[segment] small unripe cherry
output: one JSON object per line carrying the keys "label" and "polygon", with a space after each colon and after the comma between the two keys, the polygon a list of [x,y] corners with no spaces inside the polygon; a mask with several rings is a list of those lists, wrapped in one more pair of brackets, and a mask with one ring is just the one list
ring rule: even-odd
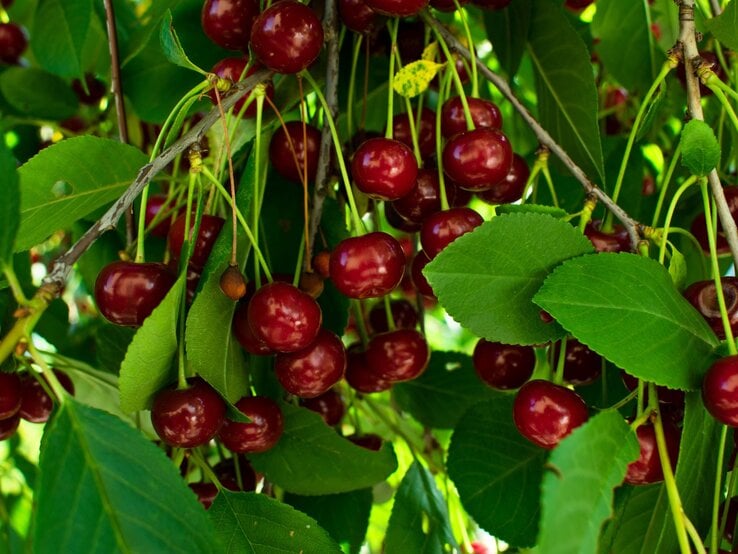
{"label": "small unripe cherry", "polygon": [[247,283],[245,278],[239,269],[235,266],[229,265],[227,269],[222,274],[219,282],[221,290],[227,297],[234,301],[236,301],[244,297],[247,291]]}

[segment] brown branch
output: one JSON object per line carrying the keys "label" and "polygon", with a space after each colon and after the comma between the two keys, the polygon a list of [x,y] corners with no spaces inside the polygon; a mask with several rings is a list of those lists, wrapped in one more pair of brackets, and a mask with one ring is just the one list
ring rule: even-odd
{"label": "brown branch", "polygon": [[[593,196],[610,210],[623,225],[630,237],[632,246],[635,250],[640,239],[640,232],[643,226],[632,218],[601,189],[592,182],[585,173],[571,158],[568,154],[551,136],[542,126],[515,95],[505,79],[489,69],[482,61],[477,58],[476,63],[481,75],[495,86],[512,105],[534,132],[540,144],[544,145],[559,158],[564,165],[580,183],[586,192]],[[427,12],[423,12],[423,19],[440,33],[450,49],[458,53],[470,63],[472,62],[470,53],[448,29]]]}

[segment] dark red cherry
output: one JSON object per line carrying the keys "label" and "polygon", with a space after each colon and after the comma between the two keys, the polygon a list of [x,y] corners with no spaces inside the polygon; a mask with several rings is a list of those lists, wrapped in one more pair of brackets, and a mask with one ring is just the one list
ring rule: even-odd
{"label": "dark red cherry", "polygon": [[578,11],[583,9],[587,7],[595,1],[593,0],[565,0],[565,6],[570,9],[574,11]]}
{"label": "dark red cherry", "polygon": [[702,396],[705,407],[717,421],[729,426],[738,427],[738,354],[717,360],[706,372],[702,385]]}
{"label": "dark red cherry", "polygon": [[[213,467],[213,471],[224,488],[233,491],[244,491],[248,492],[256,490],[257,482],[257,476],[253,468],[248,460],[245,456],[239,454],[232,458],[225,459],[221,461]],[[238,469],[236,469],[236,457],[238,461]],[[239,483],[239,475],[240,477],[240,486]]]}
{"label": "dark red cherry", "polygon": [[232,330],[235,337],[244,350],[252,354],[264,356],[274,354],[274,351],[270,348],[262,341],[256,338],[248,322],[248,300],[242,300],[238,305],[234,313],[232,324]]}
{"label": "dark red cherry", "polygon": [[370,369],[383,379],[393,382],[409,381],[418,377],[426,370],[430,357],[430,352],[427,341],[423,335],[414,329],[399,329],[374,336],[369,342],[366,352],[366,361]]}
{"label": "dark red cherry", "polygon": [[[262,68],[259,64],[255,64],[244,74],[248,62],[248,58],[244,57],[238,58],[226,58],[218,62],[210,71],[215,74],[220,78],[229,80],[234,83],[246,78]],[[233,107],[233,114],[239,114],[244,105],[252,94],[248,93],[241,98]],[[255,116],[257,111],[256,101],[254,100],[249,105],[243,113],[243,117],[249,118]],[[274,95],[274,88],[271,82],[268,82],[266,86],[266,95],[271,99]],[[211,90],[208,94],[213,104],[216,104],[217,100],[215,92]],[[221,100],[225,93],[220,92]]]}
{"label": "dark red cherry", "polygon": [[[656,387],[659,403],[666,405],[668,404],[677,406],[681,405],[683,407],[685,399],[684,392],[676,389],[671,389],[664,386],[657,385]],[[638,387],[638,379],[621,370],[621,377],[627,389],[632,392]],[[648,396],[646,395],[644,402],[648,400]]]}
{"label": "dark red cherry", "polygon": [[19,425],[21,417],[17,414],[8,418],[0,420],[0,441],[6,440],[14,435]]}
{"label": "dark red cherry", "polygon": [[201,14],[201,22],[204,33],[217,45],[226,49],[248,51],[251,29],[260,9],[258,0],[206,0],[203,6]]}
{"label": "dark red cherry", "polygon": [[[430,0],[430,5],[437,10],[445,12],[452,12],[456,10],[456,5],[454,0]],[[470,0],[462,0],[457,3],[461,6],[465,4]]]}
{"label": "dark red cherry", "polygon": [[472,360],[476,372],[480,379],[488,385],[496,389],[506,390],[519,388],[529,379],[533,373],[536,363],[535,353],[532,347],[528,346],[509,345],[480,339],[475,347]]}
{"label": "dark red cherry", "polygon": [[592,243],[598,252],[631,252],[630,242],[630,238],[626,230],[621,225],[617,224],[613,226],[613,232],[607,233],[601,230],[602,220],[591,220],[585,228],[584,234]]}
{"label": "dark red cherry", "polygon": [[409,147],[397,140],[382,138],[374,138],[366,141],[359,146],[354,155],[351,167],[352,176],[357,188],[372,198],[383,200],[394,200],[402,197],[409,193],[414,186],[418,171],[418,166],[412,151]]}
{"label": "dark red cherry", "polygon": [[[414,329],[418,323],[418,315],[416,309],[408,300],[402,299],[392,300],[390,304],[390,309],[394,323],[396,328],[403,329]],[[372,331],[376,334],[385,332],[389,330],[387,315],[384,302],[380,300],[371,310],[369,314],[369,321]]]}
{"label": "dark red cherry", "polygon": [[94,293],[96,304],[101,314],[109,321],[117,325],[137,327],[141,325],[167,294],[176,280],[176,276],[166,265],[159,263],[138,263],[119,261],[105,266],[97,277]]}
{"label": "dark red cherry", "polygon": [[[398,26],[397,45],[402,62],[406,64],[412,61],[420,59],[425,48],[425,26],[422,20],[418,19],[401,19]],[[391,45],[389,43],[389,33],[387,33],[387,46],[388,52]]]}
{"label": "dark red cherry", "polygon": [[[407,195],[391,203],[399,216],[413,223],[420,224],[428,217],[441,210],[440,188],[437,170],[419,169],[414,186]],[[447,191],[451,188],[452,187],[447,187]]]}
{"label": "dark red cherry", "polygon": [[374,10],[382,14],[394,17],[405,17],[418,14],[421,10],[427,6],[429,0],[365,0],[367,5]]}
{"label": "dark red cherry", "polygon": [[484,220],[478,213],[470,208],[460,207],[462,208],[453,208],[433,214],[424,221],[420,236],[422,247],[427,256],[432,259],[457,238],[473,230],[482,224]]}
{"label": "dark red cherry", "polygon": [[[205,266],[211,251],[224,224],[225,220],[221,217],[209,215],[202,215],[201,222],[198,231],[197,238],[192,255],[189,261],[189,265],[195,269],[202,270]],[[186,219],[186,215],[181,215],[172,223],[168,236],[170,252],[175,263],[179,262],[184,241]],[[192,215],[190,218],[190,231],[194,230],[195,226],[195,219]]]}
{"label": "dark red cherry", "polygon": [[9,64],[17,64],[21,56],[25,51],[28,45],[26,37],[21,27],[13,23],[0,23],[0,61]]}
{"label": "dark red cherry", "polygon": [[338,0],[338,9],[341,20],[347,28],[357,33],[369,35],[381,28],[384,24],[384,18],[368,6],[364,0]]}
{"label": "dark red cherry", "polygon": [[322,395],[342,379],[346,368],[346,354],[344,346],[339,337],[325,329],[321,329],[316,339],[304,349],[289,353],[277,354],[275,361],[275,372],[279,381],[288,392],[302,398],[312,398]]}
{"label": "dark red cherry", "polygon": [[513,403],[513,419],[521,435],[537,445],[547,449],[552,449],[565,437],[588,420],[587,406],[579,395],[570,389],[542,380],[534,380],[526,383],[519,390]]}
{"label": "dark red cherry", "polygon": [[0,372],[0,420],[4,420],[15,416],[19,411],[21,404],[21,382],[17,373]]}
{"label": "dark red cherry", "polygon": [[349,385],[354,389],[362,393],[368,394],[382,392],[390,389],[393,383],[381,377],[367,365],[366,353],[362,351],[349,349],[347,356],[347,367],[345,377]]}
{"label": "dark red cherry", "polygon": [[[435,112],[427,108],[423,108],[420,114],[420,118],[419,122],[415,113],[412,114],[414,126],[417,134],[420,153],[422,159],[428,158],[435,153],[436,145],[436,117]],[[413,144],[410,123],[410,116],[407,112],[393,116],[393,139],[401,142],[413,150]]]}
{"label": "dark red cherry", "polygon": [[205,510],[209,509],[214,501],[219,491],[214,483],[199,482],[197,483],[189,483],[189,487],[195,494]]}
{"label": "dark red cherry", "polygon": [[[638,459],[628,465],[625,482],[632,485],[644,485],[663,481],[664,478],[655,436],[655,429],[652,423],[648,422],[638,427],[636,432],[640,448],[640,454]],[[681,435],[680,430],[669,419],[662,419],[664,436],[672,469],[676,466],[679,450]]]}
{"label": "dark red cherry", "polygon": [[268,68],[278,73],[289,74],[297,73],[306,68],[317,59],[323,46],[324,34],[320,20],[312,9],[294,0],[284,0],[263,11],[253,25],[251,39],[251,48],[258,59]]}
{"label": "dark red cherry", "polygon": [[[146,206],[145,221],[146,227],[148,228],[162,209],[170,214],[159,218],[158,223],[151,229],[150,234],[157,237],[166,238],[169,232],[172,219],[171,214],[174,204],[173,200],[167,203],[167,195],[163,194],[155,194],[148,197]],[[166,203],[166,209],[164,207]]]}
{"label": "dark red cherry", "polygon": [[[21,395],[21,405],[18,414],[27,421],[34,423],[45,423],[48,419],[53,408],[54,402],[34,376],[27,373],[20,377]],[[72,395],[74,394],[74,386],[70,378],[65,374],[55,371],[54,375],[65,390]]]}
{"label": "dark red cherry", "polygon": [[525,186],[530,175],[530,170],[525,159],[514,153],[512,166],[505,179],[489,188],[488,190],[477,193],[478,197],[484,201],[491,204],[497,204],[512,203],[521,199],[524,192]]}
{"label": "dark red cherry", "polygon": [[444,172],[459,186],[468,190],[477,191],[487,189],[504,180],[512,167],[513,155],[509,140],[498,130],[486,128],[479,128],[456,135],[448,141],[443,151]]}
{"label": "dark red cherry", "polygon": [[361,236],[345,239],[338,244],[331,254],[330,263],[330,271],[331,279],[338,290],[347,297],[360,299],[384,296],[399,285],[404,274],[406,259],[399,242],[393,237],[383,232],[373,232]]}
{"label": "dark red cherry", "polygon": [[[717,56],[717,55],[712,52],[706,51],[700,51],[699,53],[704,62],[708,64],[711,70],[715,73],[717,77],[723,81],[726,81],[726,76]],[[684,88],[686,88],[686,79],[685,64],[681,61],[677,67],[676,76]],[[711,89],[700,82],[700,96],[709,96],[713,94]]]}
{"label": "dark red cherry", "polygon": [[326,392],[316,397],[308,399],[304,399],[300,401],[300,405],[308,409],[317,413],[321,416],[328,426],[334,426],[339,424],[345,413],[345,404],[340,394],[335,389],[331,389]]}
{"label": "dark red cherry", "polygon": [[[715,283],[711,280],[693,282],[683,293],[686,299],[697,309],[720,339],[725,339],[725,332],[722,321]],[[729,322],[734,334],[738,334],[738,277],[721,277],[721,286]]]}
{"label": "dark red cherry", "polygon": [[[497,105],[490,101],[484,99],[472,97],[467,97],[467,102],[475,128],[480,128],[501,129],[503,121],[501,113]],[[441,117],[441,129],[444,137],[450,138],[456,135],[467,131],[467,124],[462,101],[460,96],[454,96],[446,101],[443,105]]]}
{"label": "dark red cherry", "polygon": [[499,10],[503,9],[509,5],[512,0],[471,0],[472,4],[480,7],[486,9]]}
{"label": "dark red cherry", "polygon": [[160,391],[155,397],[151,411],[151,421],[154,429],[163,442],[171,446],[183,448],[191,448],[205,444],[214,438],[224,421],[226,406],[218,393],[204,381],[200,379],[194,379],[188,388],[182,389],[170,388]]}
{"label": "dark red cherry", "polygon": [[[569,338],[566,343],[566,347],[564,365],[564,380],[568,383],[575,385],[580,385],[592,383],[601,375],[603,360],[599,355],[574,338]],[[559,358],[559,342],[552,347],[552,363],[557,366]]]}
{"label": "dark red cherry", "polygon": [[269,450],[278,442],[282,434],[284,425],[282,412],[277,403],[267,397],[244,397],[236,403],[235,407],[252,420],[248,423],[235,422],[226,418],[218,436],[223,445],[231,451],[238,453],[257,453]]}
{"label": "dark red cherry", "polygon": [[422,272],[426,265],[431,261],[428,257],[425,252],[421,250],[416,255],[411,264],[411,277],[416,290],[426,297],[435,298],[435,294]]}
{"label": "dark red cherry", "polygon": [[345,438],[355,444],[369,450],[376,451],[381,450],[383,443],[382,439],[378,435],[372,434],[366,434],[362,435],[352,435]]}
{"label": "dark red cherry", "polygon": [[72,81],[72,88],[79,100],[82,104],[94,106],[99,104],[102,99],[107,93],[107,88],[105,84],[90,74],[86,74],[85,79],[86,91],[80,79],[76,79]]}
{"label": "dark red cherry", "polygon": [[284,127],[279,126],[273,135],[270,143],[269,154],[272,165],[282,176],[291,181],[302,184],[302,178],[306,156],[307,158],[307,182],[314,182],[317,169],[320,151],[321,133],[315,126],[307,124],[303,127],[303,123],[299,121],[291,121],[286,123]]}
{"label": "dark red cherry", "polygon": [[393,202],[384,202],[384,214],[388,224],[395,229],[408,233],[413,233],[418,231],[422,228],[422,223],[407,219],[399,214],[396,209]]}
{"label": "dark red cherry", "polygon": [[272,350],[278,352],[293,352],[304,349],[313,342],[318,335],[322,321],[322,311],[313,297],[288,283],[275,281],[260,288],[254,295],[248,305],[247,318],[255,337]]}

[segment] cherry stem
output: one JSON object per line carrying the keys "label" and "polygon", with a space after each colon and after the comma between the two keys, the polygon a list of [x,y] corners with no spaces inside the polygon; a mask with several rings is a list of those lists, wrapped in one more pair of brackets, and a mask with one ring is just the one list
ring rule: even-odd
{"label": "cherry stem", "polygon": [[293,286],[298,287],[301,278],[302,272],[303,259],[305,254],[305,241],[301,239],[298,251],[297,261],[293,277]]}
{"label": "cherry stem", "polygon": [[224,488],[220,481],[198,449],[190,449],[190,457],[202,472],[204,477],[215,485],[219,491],[224,489]]}
{"label": "cherry stem", "polygon": [[[479,98],[478,72],[476,62],[476,54],[475,49],[472,45],[469,49],[470,55],[471,74],[472,86],[472,97]],[[463,26],[466,38],[470,46],[475,43],[474,42],[468,23],[465,9],[461,7],[459,0],[453,0],[458,14]]]}
{"label": "cherry stem", "polygon": [[597,203],[596,198],[590,195],[588,195],[585,201],[579,217],[579,228],[580,232],[584,233],[587,225],[591,220],[593,212],[596,207]]}
{"label": "cherry stem", "polygon": [[659,192],[659,196],[652,221],[651,226],[654,227],[658,224],[659,217],[666,197],[666,193],[669,187],[678,162],[681,156],[681,142],[679,142],[675,149],[668,167],[663,179]]}
{"label": "cherry stem", "polygon": [[354,33],[354,45],[352,55],[352,63],[350,72],[347,109],[346,113],[347,121],[347,130],[349,138],[353,137],[353,113],[355,97],[355,85],[358,61],[361,50],[363,35]]}
{"label": "cherry stem", "polygon": [[524,187],[521,199],[521,204],[525,204],[530,196],[532,197],[534,203],[536,194],[538,177],[542,170],[543,166],[547,163],[548,153],[543,151],[540,151],[536,160],[534,163],[529,176]]}
{"label": "cherry stem", "polygon": [[559,345],[559,349],[558,358],[556,361],[556,366],[555,370],[553,374],[553,383],[557,385],[562,385],[564,382],[564,373],[566,358],[566,348],[568,337],[561,338]]}
{"label": "cherry stem", "polygon": [[698,554],[707,554],[703,543],[699,533],[689,518],[685,516],[684,521],[685,526],[686,530],[694,545]]}
{"label": "cherry stem", "polygon": [[[310,232],[309,201],[308,170],[307,139],[307,112],[303,88],[302,78],[299,74],[297,77],[300,101],[300,109],[302,124],[303,143],[305,152],[303,156],[303,163],[300,171],[303,189],[304,234],[304,240],[306,267],[307,272],[311,272],[311,259],[310,240],[309,236]],[[290,141],[293,151],[293,155],[297,158],[296,153],[290,139]],[[298,170],[300,170],[298,159]]]}
{"label": "cherry stem", "polygon": [[548,167],[547,160],[547,154],[541,169],[550,192],[554,206],[558,209],[559,205],[558,199],[553,181]]}
{"label": "cherry stem", "polygon": [[441,110],[443,96],[445,96],[450,85],[451,74],[446,70],[439,88],[439,95],[438,106],[436,112],[436,150],[441,208],[444,211],[449,209],[448,197],[445,182],[445,175],[443,169],[443,138],[441,130],[442,128],[442,108]]}
{"label": "cherry stem", "polygon": [[722,495],[722,475],[725,452],[727,433],[728,427],[725,425],[721,425],[721,435],[718,452],[717,461],[717,467],[713,500],[710,536],[710,552],[716,554],[718,550],[719,537],[722,536],[719,532],[719,506]]}
{"label": "cherry stem", "polygon": [[[738,93],[725,83],[711,70],[707,70],[701,79],[704,84],[714,92],[716,88],[720,89],[724,93],[728,94],[738,101]],[[718,47],[716,51],[719,56],[723,55]]]}
{"label": "cherry stem", "polygon": [[618,410],[626,405],[633,400],[637,398],[638,393],[637,389],[632,391],[622,399],[606,409],[611,410]]}
{"label": "cherry stem", "polygon": [[50,388],[57,401],[62,406],[68,394],[57,378],[53,371],[36,347],[30,333],[26,337],[28,349],[34,361],[38,364],[41,369],[42,377],[33,372],[32,373],[37,379],[40,385],[45,389]]}
{"label": "cherry stem", "polygon": [[646,383],[642,379],[638,379],[637,392],[637,413],[639,416],[643,414],[645,409]]}
{"label": "cherry stem", "polygon": [[[736,456],[731,470],[727,488],[728,496],[730,498],[733,492],[738,474],[738,456]],[[729,501],[724,504],[720,520],[719,537],[723,537],[727,523],[728,516],[729,514],[730,503]]]}
{"label": "cherry stem", "polygon": [[354,315],[356,326],[358,332],[363,346],[366,347],[369,341],[369,338],[364,317],[363,307],[360,300],[355,299],[351,299],[351,305],[354,311]]}
{"label": "cherry stem", "polygon": [[[261,209],[261,150],[262,146],[261,141],[261,136],[264,102],[269,96],[260,94],[256,96],[256,132],[254,140],[254,165],[253,202],[252,221],[254,238],[253,243],[258,246],[259,236],[259,217]],[[260,283],[260,264],[254,264],[256,283]]]}
{"label": "cherry stem", "polygon": [[385,138],[392,139],[393,133],[394,101],[394,89],[393,84],[395,72],[395,60],[397,48],[397,38],[399,23],[399,18],[392,18],[388,23],[391,40],[391,53],[389,57],[388,101],[387,110],[387,125],[385,133]]}
{"label": "cherry stem", "polygon": [[[422,157],[420,152],[418,134],[418,124],[416,124],[416,118],[413,112],[412,105],[410,99],[406,97],[404,97],[405,104],[410,131],[413,148],[417,164],[420,166],[422,163]],[[397,59],[398,69],[402,69],[402,63],[398,49],[393,49],[396,59]],[[391,127],[389,129],[389,138],[393,138],[393,131]],[[420,120],[421,108],[418,106],[418,121]]]}
{"label": "cherry stem", "polygon": [[670,227],[672,219],[678,203],[682,196],[688,188],[697,182],[697,178],[694,176],[690,176],[677,190],[672,199],[666,215],[662,233],[662,239],[659,256],[659,262],[663,265],[665,258],[666,243],[670,231]]}
{"label": "cherry stem", "polygon": [[385,295],[383,299],[386,318],[389,331],[396,331],[396,326],[391,308],[391,302],[389,296]]}
{"label": "cherry stem", "polygon": [[738,117],[736,113],[724,93],[722,88],[716,85],[715,82],[721,82],[720,79],[716,78],[710,80],[707,86],[713,91],[714,95],[719,101],[721,103],[724,110],[733,124],[736,131],[738,131]]}
{"label": "cherry stem", "polygon": [[9,287],[17,303],[21,306],[25,306],[28,304],[28,300],[23,291],[20,283],[11,264],[8,264],[0,262],[0,266],[6,278]]}

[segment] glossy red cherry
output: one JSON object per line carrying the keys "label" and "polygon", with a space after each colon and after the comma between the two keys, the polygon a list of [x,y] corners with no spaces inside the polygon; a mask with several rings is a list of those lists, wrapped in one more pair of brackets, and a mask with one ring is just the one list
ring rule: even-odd
{"label": "glossy red cherry", "polygon": [[[193,268],[201,271],[205,266],[211,251],[225,222],[223,218],[206,214],[202,216],[193,252],[188,264]],[[173,260],[176,264],[180,258],[184,240],[186,219],[186,215],[181,215],[172,224],[168,235],[169,247]],[[195,219],[192,215],[190,218],[190,231],[194,230],[195,226]]]}
{"label": "glossy red cherry", "polygon": [[630,242],[630,238],[626,230],[621,225],[617,224],[613,226],[613,232],[607,233],[600,229],[602,222],[601,220],[593,220],[587,223],[584,233],[590,240],[598,252],[627,252],[631,251]]}
{"label": "glossy red cherry", "polygon": [[6,440],[14,435],[19,425],[21,416],[17,414],[8,418],[0,420],[0,441]]}
{"label": "glossy red cherry", "polygon": [[347,28],[357,33],[369,35],[381,28],[384,24],[384,18],[368,6],[364,0],[338,0],[338,9],[341,20]]}
{"label": "glossy red cherry", "polygon": [[240,453],[255,453],[267,451],[277,444],[283,432],[284,425],[282,412],[277,403],[267,397],[244,397],[236,403],[235,407],[252,420],[248,423],[236,422],[226,419],[219,433],[219,439],[226,448],[233,452]]}
{"label": "glossy red cherry", "polygon": [[521,199],[524,192],[525,186],[530,175],[530,170],[525,159],[514,153],[512,167],[504,179],[487,190],[477,193],[479,198],[491,204],[497,204],[512,203]]}
{"label": "glossy red cherry", "polygon": [[381,450],[383,444],[383,440],[378,435],[372,434],[366,434],[362,435],[352,435],[345,438],[358,446],[369,450],[376,451]]}
{"label": "glossy red cherry", "polygon": [[[406,220],[420,225],[427,217],[441,210],[440,187],[437,170],[419,169],[414,185],[408,194],[401,198],[392,202],[392,206],[398,215]],[[447,191],[451,188],[452,187],[447,187]]]}
{"label": "glossy red cherry", "polygon": [[[35,377],[27,373],[20,377],[21,395],[21,405],[18,414],[27,421],[34,423],[45,423],[48,419],[55,403]],[[54,370],[54,375],[65,390],[72,395],[74,394],[74,386],[70,378],[66,375]]]}
{"label": "glossy red cherry", "polygon": [[[706,51],[700,51],[699,53],[705,63],[709,65],[711,70],[715,73],[718,78],[724,81],[726,80],[726,76],[717,56],[717,55],[712,52]],[[676,75],[683,87],[686,88],[686,77],[685,66],[682,61],[677,67]],[[709,96],[713,94],[712,90],[708,87],[700,82],[699,87],[701,96]]]}
{"label": "glossy red cherry", "polygon": [[4,420],[12,417],[16,415],[20,409],[22,396],[21,391],[21,382],[17,373],[0,372],[0,420]]}
{"label": "glossy red cherry", "polygon": [[199,482],[197,483],[189,483],[188,486],[195,494],[205,510],[208,510],[212,505],[219,491],[214,483]]}
{"label": "glossy red cherry", "polygon": [[[481,98],[467,97],[467,102],[475,128],[480,128],[501,129],[503,121],[501,113],[497,105],[490,101]],[[460,96],[456,96],[449,99],[443,104],[441,118],[441,128],[443,136],[447,138],[451,138],[457,134],[466,132],[468,129],[462,101]]]}
{"label": "glossy red cherry", "polygon": [[318,335],[322,321],[322,313],[319,305],[311,296],[288,283],[275,281],[258,289],[247,306],[247,318],[255,337],[272,350],[278,352],[294,352],[307,347],[315,340]]}
{"label": "glossy red cherry", "polygon": [[[215,74],[220,78],[229,80],[233,83],[245,79],[263,67],[258,64],[252,65],[250,69],[244,73],[249,59],[243,56],[238,58],[226,58],[218,62],[210,71]],[[239,114],[252,93],[248,93],[241,98],[232,108],[234,114]],[[243,117],[250,118],[255,116],[257,111],[256,101],[254,100],[249,105],[243,113]],[[274,87],[270,81],[266,86],[266,95],[271,99],[274,95]],[[213,104],[216,104],[217,100],[215,92],[211,90],[208,94]],[[225,93],[221,92],[220,97],[222,100]]]}
{"label": "glossy red cherry", "polygon": [[96,304],[101,314],[112,324],[139,327],[143,322],[160,303],[174,284],[176,277],[163,263],[138,263],[118,261],[105,266],[97,277],[94,293]]}
{"label": "glossy red cherry", "polygon": [[453,208],[433,214],[424,221],[420,236],[421,244],[427,256],[432,259],[457,238],[473,230],[483,223],[483,219],[474,209],[461,207],[463,208]]}
{"label": "glossy red cherry", "polygon": [[[401,19],[398,26],[397,45],[403,64],[420,59],[425,47],[425,26],[422,20],[418,19]],[[388,52],[391,46],[389,38],[389,33],[386,34]]]}
{"label": "glossy red cherry", "polygon": [[394,202],[384,202],[384,206],[383,206],[385,218],[388,224],[393,228],[406,233],[413,233],[418,231],[422,228],[422,223],[406,219],[398,213],[393,203]]}
{"label": "glossy red cherry", "polygon": [[[686,299],[697,309],[720,339],[726,339],[718,301],[716,287],[713,280],[693,282],[683,293]],[[738,277],[721,277],[721,286],[730,325],[734,334],[738,334]]]}
{"label": "glossy red cherry", "polygon": [[552,449],[565,437],[571,433],[574,429],[587,421],[589,416],[586,405],[580,396],[571,390],[544,380],[534,380],[528,382],[519,389],[513,404],[513,419],[521,435],[542,448]]}
{"label": "glossy red cherry", "polygon": [[312,9],[294,0],[284,0],[263,11],[253,25],[251,39],[251,48],[258,59],[268,68],[278,73],[289,74],[297,73],[306,68],[317,59],[323,46],[324,34],[320,20]]}
{"label": "glossy red cherry", "polygon": [[[213,471],[220,482],[226,489],[233,491],[255,491],[257,484],[257,476],[253,468],[247,458],[241,454],[221,461],[213,467]],[[238,470],[236,467],[236,458],[238,461]]]}
{"label": "glossy red cherry", "polygon": [[258,0],[206,0],[203,6],[201,14],[201,22],[204,33],[217,45],[225,49],[247,51],[253,24],[260,11]]}
{"label": "glossy red cherry", "polygon": [[302,184],[302,176],[307,156],[307,181],[314,182],[319,159],[321,136],[321,132],[314,126],[307,124],[303,127],[303,123],[299,121],[291,121],[286,123],[284,127],[279,126],[273,135],[270,143],[269,154],[272,165],[282,176],[291,181]]}
{"label": "glossy red cherry", "polygon": [[[566,347],[564,365],[564,380],[568,383],[575,385],[580,385],[592,383],[601,375],[603,359],[596,353],[574,338],[569,338],[566,343]],[[554,367],[558,364],[560,348],[557,342],[552,348],[552,361]]]}
{"label": "glossy red cherry", "polygon": [[394,200],[402,197],[409,193],[414,186],[418,171],[418,166],[412,151],[408,146],[396,140],[381,138],[374,138],[366,141],[359,146],[354,155],[351,167],[352,176],[357,188],[372,198],[383,200]]}
{"label": "glossy red cherry", "polygon": [[365,0],[368,6],[374,10],[382,14],[394,17],[405,17],[418,14],[421,10],[427,6],[429,0]]}
{"label": "glossy red cherry", "polygon": [[236,308],[232,322],[232,330],[235,337],[244,350],[255,355],[270,355],[275,353],[272,349],[256,337],[248,322],[248,308],[249,300],[242,300]]}
{"label": "glossy red cherry", "polygon": [[532,347],[528,346],[509,345],[480,339],[475,347],[472,360],[476,372],[480,379],[488,385],[496,389],[506,390],[519,388],[529,379],[533,373],[536,363],[535,353]]}
{"label": "glossy red cherry", "polygon": [[313,398],[323,394],[342,379],[346,368],[346,354],[344,346],[339,337],[327,330],[321,329],[316,339],[304,349],[291,353],[277,354],[275,361],[275,373],[282,386],[291,394],[304,398]]}
{"label": "glossy red cherry", "polygon": [[[150,234],[157,237],[166,238],[170,230],[172,218],[171,214],[174,204],[173,200],[167,203],[167,195],[163,194],[155,194],[149,196],[147,201],[145,217],[145,222],[147,229],[151,224],[162,209],[169,214],[159,218],[158,223],[151,229]],[[166,209],[164,207],[166,203]]]}
{"label": "glossy red cherry", "polygon": [[308,399],[304,399],[299,402],[301,406],[317,413],[321,416],[328,426],[334,426],[339,424],[345,413],[345,404],[340,394],[335,389],[331,389],[326,392],[316,397]]}
{"label": "glossy red cherry", "polygon": [[367,394],[382,392],[390,389],[393,383],[381,377],[367,365],[366,352],[354,349],[349,349],[347,356],[347,367],[345,377],[349,385],[354,389],[360,392]]}
{"label": "glossy red cherry", "polygon": [[[394,323],[396,328],[403,329],[414,329],[418,323],[418,314],[414,306],[408,300],[402,299],[397,300],[392,300],[390,304],[390,309]],[[384,302],[380,300],[371,310],[369,314],[369,321],[372,331],[376,334],[385,332],[389,330],[387,315]]]}
{"label": "glossy red cherry", "polygon": [[411,264],[411,277],[416,290],[426,297],[435,298],[435,294],[422,272],[426,265],[431,261],[428,257],[425,252],[421,250],[416,255]]}
{"label": "glossy red cherry", "polygon": [[420,376],[426,370],[430,357],[430,350],[424,336],[416,330],[410,329],[399,329],[374,336],[370,341],[367,347],[366,354],[367,366],[380,377],[391,382],[398,382],[411,380]]}
{"label": "glossy red cherry", "polygon": [[477,191],[487,189],[504,180],[512,167],[513,155],[510,143],[506,136],[496,129],[479,128],[456,135],[448,141],[443,151],[444,172],[459,186],[468,190]]}
{"label": "glossy red cherry", "polygon": [[399,285],[404,274],[406,260],[400,244],[395,238],[384,232],[373,232],[362,236],[345,239],[338,244],[331,254],[330,263],[330,271],[331,279],[338,290],[347,297],[360,299],[384,296]]}
{"label": "glossy red cherry", "polygon": [[[656,441],[654,425],[649,422],[638,427],[636,432],[640,448],[640,454],[638,459],[628,465],[625,482],[632,485],[644,485],[663,481],[664,478]],[[679,450],[681,435],[680,430],[669,419],[662,419],[664,436],[672,468],[676,467]]]}
{"label": "glossy red cherry", "polygon": [[[436,147],[436,117],[435,112],[427,108],[423,108],[420,113],[420,118],[418,122],[416,113],[412,114],[414,126],[417,134],[420,153],[422,160],[430,157],[435,153]],[[410,115],[406,113],[394,115],[393,122],[393,139],[401,142],[413,150],[413,144],[410,123]]]}
{"label": "glossy red cherry", "polygon": [[702,396],[705,407],[715,419],[726,425],[738,427],[738,354],[717,360],[706,372],[702,385]]}
{"label": "glossy red cherry", "polygon": [[93,106],[98,105],[102,99],[108,92],[106,85],[101,81],[97,79],[91,74],[85,74],[85,83],[87,90],[85,90],[80,79],[73,80],[71,84],[72,88],[80,102],[83,104]]}
{"label": "glossy red cherry", "polygon": [[22,29],[17,25],[13,23],[0,23],[0,61],[7,64],[17,64],[21,56],[26,50],[28,43],[25,35]]}
{"label": "glossy red cherry", "polygon": [[226,406],[218,393],[204,381],[200,379],[194,379],[188,388],[182,389],[170,388],[160,391],[155,397],[151,411],[151,421],[154,429],[163,442],[171,446],[183,448],[191,448],[205,444],[214,438],[224,421]]}

